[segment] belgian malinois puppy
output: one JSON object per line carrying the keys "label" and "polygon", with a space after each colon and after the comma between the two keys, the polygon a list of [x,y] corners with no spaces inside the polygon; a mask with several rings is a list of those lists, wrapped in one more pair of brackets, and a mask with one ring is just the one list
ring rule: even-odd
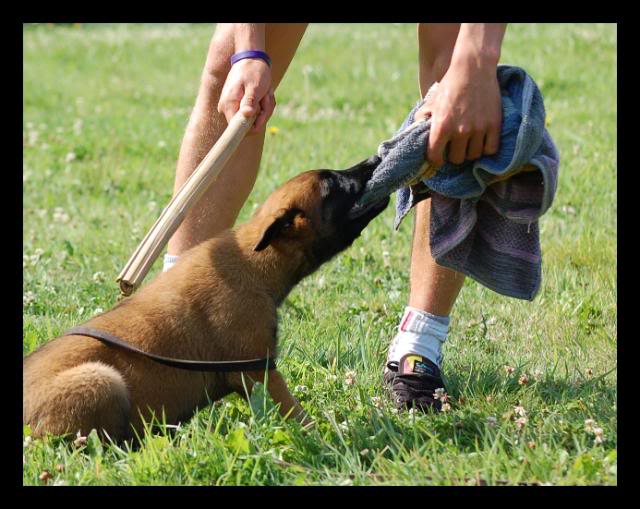
{"label": "belgian malinois puppy", "polygon": [[[108,311],[83,324],[116,335],[145,352],[182,359],[225,361],[275,357],[277,335],[277,308],[297,283],[335,255],[350,246],[372,219],[385,209],[389,201],[387,197],[363,210],[353,207],[381,159],[373,157],[345,171],[318,170],[302,173],[274,191],[248,222],[202,243],[183,254],[175,266]],[[167,424],[175,424],[192,416],[196,409],[235,391],[245,397],[255,382],[265,380],[265,370],[225,373],[195,372],[162,365],[147,358],[82,335],[68,335],[51,340],[23,360],[23,423],[31,425],[33,436],[87,433],[94,428],[118,441],[143,431],[143,422],[164,416]],[[284,416],[293,416],[305,423],[308,419],[278,370],[268,370],[266,388]]]}

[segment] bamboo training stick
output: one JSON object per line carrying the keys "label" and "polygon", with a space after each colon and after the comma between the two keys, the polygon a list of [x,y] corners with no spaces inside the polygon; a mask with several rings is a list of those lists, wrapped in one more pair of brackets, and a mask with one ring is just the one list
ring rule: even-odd
{"label": "bamboo training stick", "polygon": [[255,117],[247,118],[238,111],[231,120],[223,133],[205,157],[171,200],[137,248],[115,281],[119,283],[121,293],[126,296],[131,295],[139,286],[169,239],[177,229],[188,212],[215,180],[240,143],[255,121]]}

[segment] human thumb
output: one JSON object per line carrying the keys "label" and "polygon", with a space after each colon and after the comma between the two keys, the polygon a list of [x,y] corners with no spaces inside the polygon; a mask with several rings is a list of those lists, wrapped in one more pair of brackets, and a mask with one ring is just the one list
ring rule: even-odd
{"label": "human thumb", "polygon": [[245,93],[241,101],[240,106],[240,110],[244,116],[248,118],[257,114],[258,105],[259,101],[256,95],[256,89],[253,87],[248,87],[245,89]]}

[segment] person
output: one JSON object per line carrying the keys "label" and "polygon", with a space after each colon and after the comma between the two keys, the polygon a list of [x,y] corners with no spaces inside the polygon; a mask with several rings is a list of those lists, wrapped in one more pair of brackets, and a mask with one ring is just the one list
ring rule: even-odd
{"label": "person", "polygon": [[[232,227],[256,180],[263,147],[266,124],[276,105],[275,93],[294,55],[306,29],[306,24],[232,24],[218,24],[210,44],[195,104],[182,143],[177,164],[174,193],[181,187],[223,132],[228,122],[239,110],[248,117],[258,113],[254,126],[219,176],[216,185],[210,187],[188,214],[169,242],[164,269],[168,270],[182,252],[224,230]],[[496,72],[506,25],[485,23],[439,24],[424,23],[417,26],[419,50],[419,87],[422,98],[435,82],[439,84],[415,116],[416,121],[430,116],[432,124],[426,154],[428,161],[436,168],[447,162],[458,164],[498,150],[502,111],[500,92]],[[430,198],[416,204],[411,256],[409,300],[390,346],[384,378],[398,407],[435,408],[441,403],[433,393],[444,385],[441,376],[442,346],[448,335],[450,313],[465,280],[464,275],[437,264],[431,255],[429,242]]]}

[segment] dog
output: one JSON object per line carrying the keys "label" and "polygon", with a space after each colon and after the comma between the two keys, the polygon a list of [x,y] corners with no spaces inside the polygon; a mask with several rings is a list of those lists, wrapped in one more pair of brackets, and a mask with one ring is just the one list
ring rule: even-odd
{"label": "dog", "polygon": [[[273,357],[276,351],[277,335],[277,309],[295,285],[337,254],[350,246],[368,224],[385,209],[389,202],[388,196],[354,215],[351,211],[381,159],[374,156],[346,170],[313,170],[299,174],[274,191],[248,222],[208,240],[185,252],[174,266],[108,311],[92,318],[84,325],[116,335],[144,352],[184,359],[226,361]],[[23,422],[31,427],[33,436],[85,434],[94,429],[116,441],[142,435],[146,421],[163,416],[167,424],[176,424],[191,417],[197,409],[234,392],[246,397],[256,382],[265,380],[265,370],[224,373],[188,371],[159,364],[141,355],[107,345],[97,339],[73,334],[59,337],[43,345],[23,360]],[[266,389],[285,417],[294,417],[304,424],[311,422],[276,368],[267,372]]]}

